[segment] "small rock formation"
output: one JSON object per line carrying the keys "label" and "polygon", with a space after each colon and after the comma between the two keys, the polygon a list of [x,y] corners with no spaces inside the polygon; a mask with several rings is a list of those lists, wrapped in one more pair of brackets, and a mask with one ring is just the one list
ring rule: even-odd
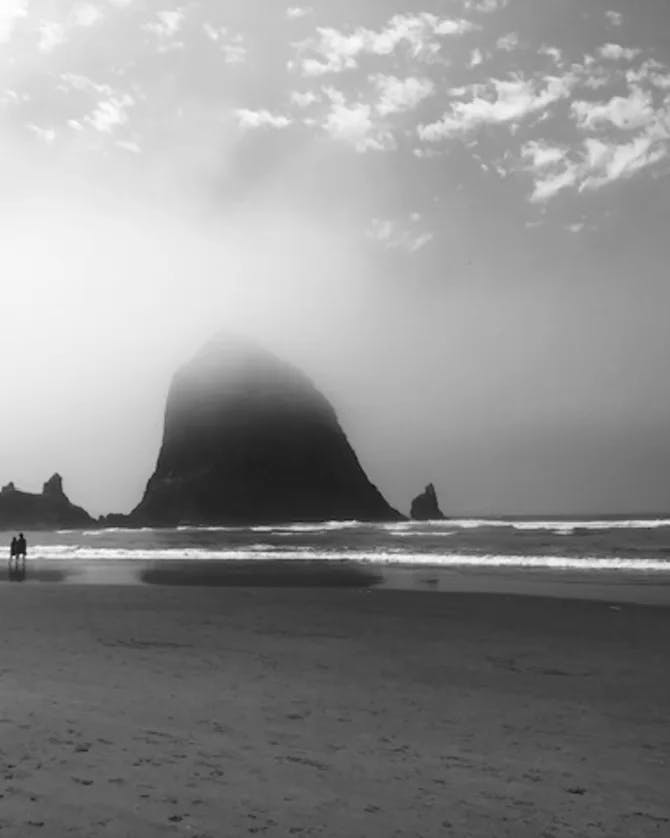
{"label": "small rock formation", "polygon": [[446,517],[440,509],[434,485],[430,482],[426,487],[423,493],[414,498],[411,504],[411,518],[415,520],[442,520]]}
{"label": "small rock formation", "polygon": [[50,479],[43,484],[42,496],[54,499],[61,499],[66,498],[63,489],[63,484],[62,477],[56,472]]}
{"label": "small rock formation", "polygon": [[155,471],[148,483],[142,500],[128,518],[132,525],[173,526],[180,524],[244,524],[356,519],[361,520],[389,521],[402,519],[369,481],[338,422],[333,407],[302,372],[246,340],[223,335],[210,342],[174,376],[167,401],[163,439]]}
{"label": "small rock formation", "polygon": [[42,494],[27,493],[16,489],[13,483],[6,484],[0,493],[0,529],[26,529],[76,528],[92,526],[93,520],[84,509],[72,504],[64,493],[60,475],[55,474],[44,484]]}

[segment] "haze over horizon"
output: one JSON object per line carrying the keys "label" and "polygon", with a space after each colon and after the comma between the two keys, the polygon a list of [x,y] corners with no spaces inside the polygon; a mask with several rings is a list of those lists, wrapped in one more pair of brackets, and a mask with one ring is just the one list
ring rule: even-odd
{"label": "haze over horizon", "polygon": [[0,13],[0,128],[3,327],[0,331],[0,385],[6,399],[0,443],[0,480],[34,492],[57,470],[71,499],[94,514],[129,511],[138,501],[158,455],[166,392],[173,372],[218,330],[229,328],[248,335],[304,370],[329,399],[372,482],[402,512],[428,481],[434,482],[446,514],[589,514],[670,510],[669,268],[670,168],[670,5],[664,0],[593,2],[538,0],[319,0],[303,6],[264,0],[85,0],[4,0]]}

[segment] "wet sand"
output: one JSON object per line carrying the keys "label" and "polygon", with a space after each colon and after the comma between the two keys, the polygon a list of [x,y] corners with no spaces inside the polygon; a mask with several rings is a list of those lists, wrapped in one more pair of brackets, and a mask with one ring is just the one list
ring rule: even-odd
{"label": "wet sand", "polygon": [[577,571],[522,568],[457,568],[441,566],[361,563],[343,560],[273,560],[261,559],[241,560],[147,559],[91,559],[69,558],[49,559],[29,558],[23,573],[8,573],[0,582],[13,580],[28,584],[45,582],[84,585],[143,585],[229,587],[343,587],[451,593],[515,594],[547,597],[670,606],[670,573],[581,570]]}
{"label": "wet sand", "polygon": [[419,592],[348,586],[294,587],[50,584],[29,569],[27,584],[0,584],[2,709],[0,713],[0,827],[3,835],[94,836],[374,836],[533,836],[660,836],[670,833],[668,784],[670,749],[670,608],[554,598]]}

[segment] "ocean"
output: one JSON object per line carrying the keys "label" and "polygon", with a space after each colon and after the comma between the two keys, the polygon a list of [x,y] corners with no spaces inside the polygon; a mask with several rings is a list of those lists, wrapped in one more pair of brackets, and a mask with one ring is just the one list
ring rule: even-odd
{"label": "ocean", "polygon": [[284,561],[353,562],[376,566],[467,568],[506,568],[670,574],[670,518],[627,518],[595,519],[449,519],[444,521],[373,524],[352,521],[240,527],[181,527],[173,529],[98,529],[27,533],[30,557],[45,560],[115,560]]}

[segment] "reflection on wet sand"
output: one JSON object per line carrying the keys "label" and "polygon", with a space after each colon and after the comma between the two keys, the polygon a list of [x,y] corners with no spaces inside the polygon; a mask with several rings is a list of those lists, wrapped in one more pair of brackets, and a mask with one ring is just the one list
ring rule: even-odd
{"label": "reflection on wet sand", "polygon": [[10,581],[21,582],[25,580],[26,576],[26,562],[25,557],[20,558],[18,557],[13,557],[9,559],[8,570],[8,577]]}
{"label": "reflection on wet sand", "polygon": [[423,591],[427,593],[470,593],[516,595],[661,605],[670,605],[670,586],[656,574],[577,572],[523,569],[489,570],[468,568],[373,566],[350,561],[262,560],[201,560],[107,559],[85,560],[73,558],[41,559],[36,557],[29,560],[26,568],[11,568],[8,577],[10,582],[132,586],[140,585],[180,587],[345,588]]}
{"label": "reflection on wet sand", "polygon": [[57,583],[64,582],[70,574],[67,569],[49,566],[31,561],[29,563],[25,559],[15,561],[11,560],[8,564],[8,580],[11,582],[24,582],[28,580],[35,582],[50,582]]}
{"label": "reflection on wet sand", "polygon": [[175,562],[153,563],[140,571],[139,578],[146,584],[172,585],[274,587],[368,587],[382,583],[383,576],[379,573],[354,563],[324,563],[300,561],[238,561],[232,562],[190,561],[186,562]]}

